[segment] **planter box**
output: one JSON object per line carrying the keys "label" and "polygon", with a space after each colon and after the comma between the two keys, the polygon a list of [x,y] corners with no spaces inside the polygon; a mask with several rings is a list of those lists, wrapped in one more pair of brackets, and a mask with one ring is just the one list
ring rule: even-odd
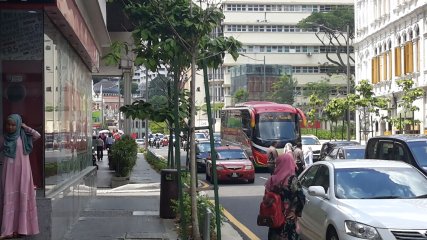
{"label": "planter box", "polygon": [[119,187],[125,185],[129,183],[130,177],[119,177],[113,176],[111,182],[111,187],[114,188]]}

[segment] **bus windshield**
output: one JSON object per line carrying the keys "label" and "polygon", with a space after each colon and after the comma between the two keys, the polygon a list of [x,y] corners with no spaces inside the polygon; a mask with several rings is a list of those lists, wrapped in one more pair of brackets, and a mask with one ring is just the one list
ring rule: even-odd
{"label": "bus windshield", "polygon": [[297,127],[295,124],[295,115],[290,113],[276,112],[278,113],[263,113],[259,114],[258,119],[258,123],[255,130],[255,137],[256,137],[262,140],[276,140],[293,139],[297,139]]}

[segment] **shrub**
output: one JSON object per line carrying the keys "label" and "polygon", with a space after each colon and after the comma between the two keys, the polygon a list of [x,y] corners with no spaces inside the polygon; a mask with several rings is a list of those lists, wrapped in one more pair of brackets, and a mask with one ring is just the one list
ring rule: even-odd
{"label": "shrub", "polygon": [[148,149],[144,154],[146,160],[156,172],[160,173],[161,170],[167,168],[167,163],[165,159],[161,157],[160,158],[158,157],[150,151]]}
{"label": "shrub", "polygon": [[111,154],[113,165],[115,168],[115,175],[118,177],[128,177],[136,163],[137,158],[138,146],[134,139],[127,135],[123,135],[120,140],[116,141],[113,145],[111,149]]}

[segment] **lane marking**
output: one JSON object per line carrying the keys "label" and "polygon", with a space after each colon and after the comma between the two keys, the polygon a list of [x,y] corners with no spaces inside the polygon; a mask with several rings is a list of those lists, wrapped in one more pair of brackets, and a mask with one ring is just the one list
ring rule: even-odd
{"label": "lane marking", "polygon": [[222,211],[225,216],[231,223],[242,231],[249,239],[254,240],[259,240],[261,239],[257,236],[250,230],[244,225],[238,221],[235,217],[224,208],[222,208]]}
{"label": "lane marking", "polygon": [[268,180],[268,178],[262,177],[258,177],[264,180]]}

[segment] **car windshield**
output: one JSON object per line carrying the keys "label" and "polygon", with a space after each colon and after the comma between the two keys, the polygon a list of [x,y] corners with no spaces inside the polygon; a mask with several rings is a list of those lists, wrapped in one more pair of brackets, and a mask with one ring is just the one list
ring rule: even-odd
{"label": "car windshield", "polygon": [[335,172],[335,192],[337,198],[346,199],[382,199],[405,198],[427,198],[427,178],[414,168],[385,168],[358,168],[336,169]]}
{"label": "car windshield", "polygon": [[197,139],[201,139],[206,138],[205,134],[203,133],[195,133],[195,138]]}
{"label": "car windshield", "polygon": [[346,159],[361,159],[365,158],[365,149],[346,149],[345,151]]}
{"label": "car windshield", "polygon": [[319,140],[317,138],[309,137],[302,137],[302,145],[319,145],[321,144]]}
{"label": "car windshield", "polygon": [[296,137],[295,115],[290,113],[282,113],[263,113],[259,114],[258,119],[258,123],[256,127],[255,132],[256,137],[262,140],[268,140],[291,139],[295,139]]}
{"label": "car windshield", "polygon": [[410,149],[413,154],[415,159],[418,163],[419,166],[426,168],[427,166],[427,157],[426,159],[427,153],[427,141],[426,140],[422,141],[408,142],[408,145]]}
{"label": "car windshield", "polygon": [[247,157],[243,150],[220,150],[216,152],[218,153],[217,154],[218,160],[227,160],[234,159],[232,160],[239,159],[247,159]]}
{"label": "car windshield", "polygon": [[[211,147],[210,143],[205,143],[201,144],[198,144],[199,153],[200,152],[209,152],[211,151]],[[215,147],[220,146],[220,144],[216,143],[215,142]]]}

